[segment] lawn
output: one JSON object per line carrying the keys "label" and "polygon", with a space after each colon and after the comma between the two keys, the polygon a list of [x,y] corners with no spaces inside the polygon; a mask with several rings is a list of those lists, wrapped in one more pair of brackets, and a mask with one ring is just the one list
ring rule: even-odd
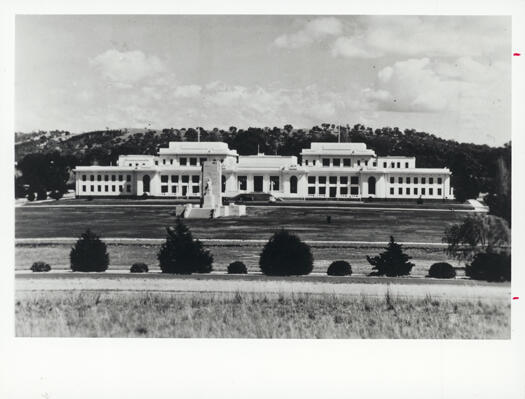
{"label": "lawn", "polygon": [[[454,210],[439,211],[425,210],[397,210],[387,209],[375,210],[352,208],[325,209],[319,208],[249,207],[247,216],[239,218],[220,218],[212,220],[185,220],[196,238],[243,239],[268,239],[278,228],[284,228],[296,233],[304,240],[351,241],[388,241],[390,234],[398,241],[405,242],[427,242],[440,243],[445,229],[449,224],[460,222],[467,214],[463,212]],[[174,205],[151,207],[91,207],[47,208],[39,206],[27,206],[15,208],[15,238],[56,237],[78,237],[87,227],[104,237],[126,237],[159,238],[165,237],[165,227],[175,224]],[[331,216],[331,223],[327,223],[327,216]]]}
{"label": "lawn", "polygon": [[338,295],[249,293],[200,293],[190,292],[174,293],[83,291],[52,291],[51,292],[17,292],[15,305],[16,321],[16,335],[20,337],[52,336],[57,337],[169,337],[192,338],[381,338],[434,339],[510,339],[510,304],[506,301],[470,299],[460,300],[392,297],[389,293],[380,298]]}

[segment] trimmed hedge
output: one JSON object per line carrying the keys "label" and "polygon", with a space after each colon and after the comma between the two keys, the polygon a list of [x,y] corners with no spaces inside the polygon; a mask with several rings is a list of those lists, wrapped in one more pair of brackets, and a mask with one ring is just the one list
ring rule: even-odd
{"label": "trimmed hedge", "polygon": [[106,248],[106,244],[100,240],[98,236],[89,229],[84,233],[83,233],[70,252],[70,262],[72,271],[89,272],[102,272],[108,269],[109,261],[109,256]]}
{"label": "trimmed hedge", "polygon": [[31,267],[31,271],[34,272],[48,272],[51,270],[51,266],[48,264],[44,262],[38,261],[39,262],[34,262]]}
{"label": "trimmed hedge", "polygon": [[352,274],[352,270],[351,266],[348,262],[341,260],[339,261],[335,261],[330,264],[327,270],[327,274],[333,276],[349,276]]}
{"label": "trimmed hedge", "polygon": [[477,280],[482,280],[495,282],[498,281],[511,281],[511,256],[503,253],[480,253],[475,255],[472,262],[466,266],[465,272],[468,277]]}
{"label": "trimmed hedge", "polygon": [[130,271],[132,273],[146,273],[149,271],[148,266],[147,264],[138,262],[140,263],[135,263],[131,266]]}
{"label": "trimmed hedge", "polygon": [[230,263],[227,269],[227,273],[230,274],[247,274],[247,268],[245,264],[243,262],[239,261],[235,261],[231,263]]}
{"label": "trimmed hedge", "polygon": [[431,265],[427,277],[436,278],[447,279],[456,278],[456,272],[453,266],[446,262],[439,262]]}
{"label": "trimmed hedge", "polygon": [[274,234],[265,245],[259,259],[259,264],[262,272],[266,275],[278,276],[305,275],[309,274],[313,269],[313,257],[309,246],[301,241],[299,237],[283,229]]}

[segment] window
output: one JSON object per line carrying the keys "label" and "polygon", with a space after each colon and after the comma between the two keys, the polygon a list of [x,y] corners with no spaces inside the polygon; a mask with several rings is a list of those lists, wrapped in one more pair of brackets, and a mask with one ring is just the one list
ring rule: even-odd
{"label": "window", "polygon": [[393,162],[391,162],[391,168],[395,168],[395,163]]}
{"label": "window", "polygon": [[173,165],[173,159],[170,159],[170,165]]}
{"label": "window", "polygon": [[270,176],[270,190],[280,191],[280,181],[279,176]]}
{"label": "window", "polygon": [[164,165],[166,164],[166,159],[162,159],[163,166]]}
{"label": "window", "polygon": [[426,178],[424,177],[421,178],[421,183],[424,184],[426,184]]}
{"label": "window", "polygon": [[171,188],[172,193],[177,193],[177,187],[176,185],[172,185]]}
{"label": "window", "polygon": [[391,187],[390,190],[390,194],[393,195],[394,195],[394,188]]}
{"label": "window", "polygon": [[95,191],[95,186],[93,185],[90,186],[90,191],[93,192]]}
{"label": "window", "polygon": [[204,158],[200,158],[199,163],[200,161],[200,165],[204,165],[202,164],[207,161],[207,159],[205,156]]}
{"label": "window", "polygon": [[90,181],[94,181],[95,179],[94,175],[90,175]]}
{"label": "window", "polygon": [[131,186],[130,185],[126,185],[126,190],[129,194],[131,191]]}
{"label": "window", "polygon": [[123,187],[121,184],[119,187],[119,192],[122,192],[123,191]]}
{"label": "window", "polygon": [[406,183],[409,184],[411,183],[411,178],[410,177],[406,177]]}
{"label": "window", "polygon": [[310,186],[312,187],[308,187],[308,194],[310,195],[314,195],[316,194],[316,190],[315,186]]}
{"label": "window", "polygon": [[373,163],[373,167],[377,167],[377,163],[375,160]]}
{"label": "window", "polygon": [[123,180],[123,175],[119,175],[118,177],[118,181],[122,182]]}
{"label": "window", "polygon": [[402,195],[402,189],[400,186],[398,189],[398,194],[401,195]]}
{"label": "window", "polygon": [[174,183],[178,183],[179,179],[179,176],[177,175],[171,175],[171,182]]}
{"label": "window", "polygon": [[102,191],[102,186],[100,185],[97,186],[97,191],[100,192]]}
{"label": "window", "polygon": [[112,192],[115,192],[116,190],[116,186],[114,185],[112,185]]}
{"label": "window", "polygon": [[192,186],[192,193],[194,194],[198,194],[200,190],[200,186],[196,185],[197,186]]}
{"label": "window", "polygon": [[102,176],[101,175],[97,175],[97,181],[101,181],[102,180]]}
{"label": "window", "polygon": [[111,181],[114,181],[112,182],[116,181],[116,175],[112,175],[111,177]]}
{"label": "window", "polygon": [[398,183],[401,184],[403,183],[403,177],[398,177]]}
{"label": "window", "polygon": [[340,184],[343,185],[347,185],[348,183],[348,177],[346,176],[340,176]]}
{"label": "window", "polygon": [[359,193],[359,187],[357,186],[351,186],[350,191],[351,195],[358,195]]}
{"label": "window", "polygon": [[109,186],[105,185],[104,187],[104,191],[107,192],[109,191]]}
{"label": "window", "polygon": [[129,182],[131,181],[131,175],[127,175],[126,177],[126,181]]}
{"label": "window", "polygon": [[340,194],[343,195],[347,195],[348,193],[348,187],[340,187]]}
{"label": "window", "polygon": [[190,158],[189,160],[189,164],[192,166],[196,166],[197,164],[197,158]]}
{"label": "window", "polygon": [[188,175],[184,175],[181,177],[182,183],[188,183],[189,181],[189,177]]}
{"label": "window", "polygon": [[167,193],[168,191],[168,186],[166,185],[162,185],[161,188],[161,193]]}
{"label": "window", "polygon": [[434,182],[434,180],[431,176],[429,179],[429,184],[433,184]]}
{"label": "window", "polygon": [[360,166],[361,161],[359,160],[357,160],[357,166]]}
{"label": "window", "polygon": [[329,183],[332,184],[337,184],[337,176],[330,176],[329,179]]}
{"label": "window", "polygon": [[187,158],[183,157],[179,159],[181,160],[179,161],[181,166],[186,166],[187,164]]}
{"label": "window", "polygon": [[326,193],[326,187],[322,186],[320,187],[319,188],[319,194],[321,195],[325,195]]}
{"label": "window", "polygon": [[314,176],[309,176],[308,179],[308,184],[315,184],[316,182],[316,177]]}
{"label": "window", "polygon": [[418,184],[418,177],[414,177],[414,184]]}
{"label": "window", "polygon": [[426,189],[423,187],[421,190],[421,194],[424,195],[426,195]]}
{"label": "window", "polygon": [[85,192],[86,190],[86,185],[82,185],[82,191]]}
{"label": "window", "polygon": [[316,160],[313,160],[313,164],[315,167],[316,163]]}
{"label": "window", "polygon": [[387,162],[383,162],[383,168],[387,168]]}
{"label": "window", "polygon": [[127,165],[131,167],[132,165],[132,163],[130,163]]}
{"label": "window", "polygon": [[356,185],[359,184],[359,177],[357,176],[351,176],[351,183],[352,185]]}
{"label": "window", "polygon": [[429,188],[429,195],[433,195],[433,188]]}
{"label": "window", "polygon": [[417,195],[418,193],[418,189],[416,186],[414,189],[414,195]]}
{"label": "window", "polygon": [[401,168],[401,163],[399,162],[397,162],[397,168]]}
{"label": "window", "polygon": [[200,181],[200,175],[192,175],[192,182],[195,183],[199,183]]}
{"label": "window", "polygon": [[340,165],[340,159],[338,158],[334,158],[332,161],[334,167],[339,167]]}
{"label": "window", "polygon": [[365,166],[368,166],[368,160],[365,160],[364,162]]}
{"label": "window", "polygon": [[291,176],[290,179],[290,193],[295,194],[297,193],[297,190],[298,180],[296,176]]}
{"label": "window", "polygon": [[243,190],[243,191],[247,190],[247,176],[238,176],[238,178],[239,190]]}
{"label": "window", "polygon": [[351,165],[351,159],[349,158],[344,158],[343,161],[343,166],[348,167],[352,166]]}
{"label": "window", "polygon": [[161,175],[161,183],[168,183],[169,176],[167,175]]}
{"label": "window", "polygon": [[305,160],[305,165],[308,166],[309,162],[308,160]]}
{"label": "window", "polygon": [[394,177],[390,177],[390,183],[393,184],[395,183],[395,178]]}
{"label": "window", "polygon": [[319,176],[319,184],[326,184],[326,176]]}
{"label": "window", "polygon": [[410,195],[410,189],[408,186],[406,189],[406,194],[409,195]]}
{"label": "window", "polygon": [[405,168],[409,168],[409,163],[407,162],[405,162]]}
{"label": "window", "polygon": [[323,158],[322,161],[322,165],[325,166],[330,166],[330,159],[326,158]]}
{"label": "window", "polygon": [[442,184],[442,179],[440,176],[438,179],[437,177],[437,182],[438,184]]}
{"label": "window", "polygon": [[159,161],[155,160],[155,165],[158,166],[158,162]]}
{"label": "window", "polygon": [[82,175],[82,181],[86,181],[86,175]]}
{"label": "window", "polygon": [[441,196],[442,194],[442,190],[443,189],[439,188],[437,190],[437,195]]}

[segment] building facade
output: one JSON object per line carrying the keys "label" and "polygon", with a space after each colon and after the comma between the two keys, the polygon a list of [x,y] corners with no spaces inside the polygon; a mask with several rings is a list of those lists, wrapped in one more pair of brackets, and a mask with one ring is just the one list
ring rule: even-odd
{"label": "building facade", "polygon": [[293,156],[252,155],[240,156],[225,143],[217,142],[170,142],[168,148],[160,148],[158,155],[120,155],[117,166],[80,166],[75,169],[76,187],[76,196],[129,197],[147,195],[155,197],[184,198],[200,197],[202,189],[201,166],[204,162],[214,160],[221,163],[221,190],[224,197],[232,197],[240,193],[263,192],[284,198],[310,198],[357,199],[366,198],[397,199],[454,199],[453,190],[450,184],[451,171],[447,168],[417,168],[415,157],[390,156],[380,157],[363,143],[312,143],[310,148],[301,152],[301,163]]}

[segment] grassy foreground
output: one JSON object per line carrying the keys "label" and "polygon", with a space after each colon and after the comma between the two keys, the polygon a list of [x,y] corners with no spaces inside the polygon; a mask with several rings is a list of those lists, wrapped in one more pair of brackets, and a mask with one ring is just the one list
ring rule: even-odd
{"label": "grassy foreground", "polygon": [[104,337],[167,337],[190,338],[375,338],[440,339],[510,339],[510,304],[502,301],[478,300],[468,300],[454,301],[430,298],[418,299],[394,298],[387,294],[384,298],[349,297],[342,295],[234,293],[198,293],[72,292],[25,292],[16,294],[16,336]]}

